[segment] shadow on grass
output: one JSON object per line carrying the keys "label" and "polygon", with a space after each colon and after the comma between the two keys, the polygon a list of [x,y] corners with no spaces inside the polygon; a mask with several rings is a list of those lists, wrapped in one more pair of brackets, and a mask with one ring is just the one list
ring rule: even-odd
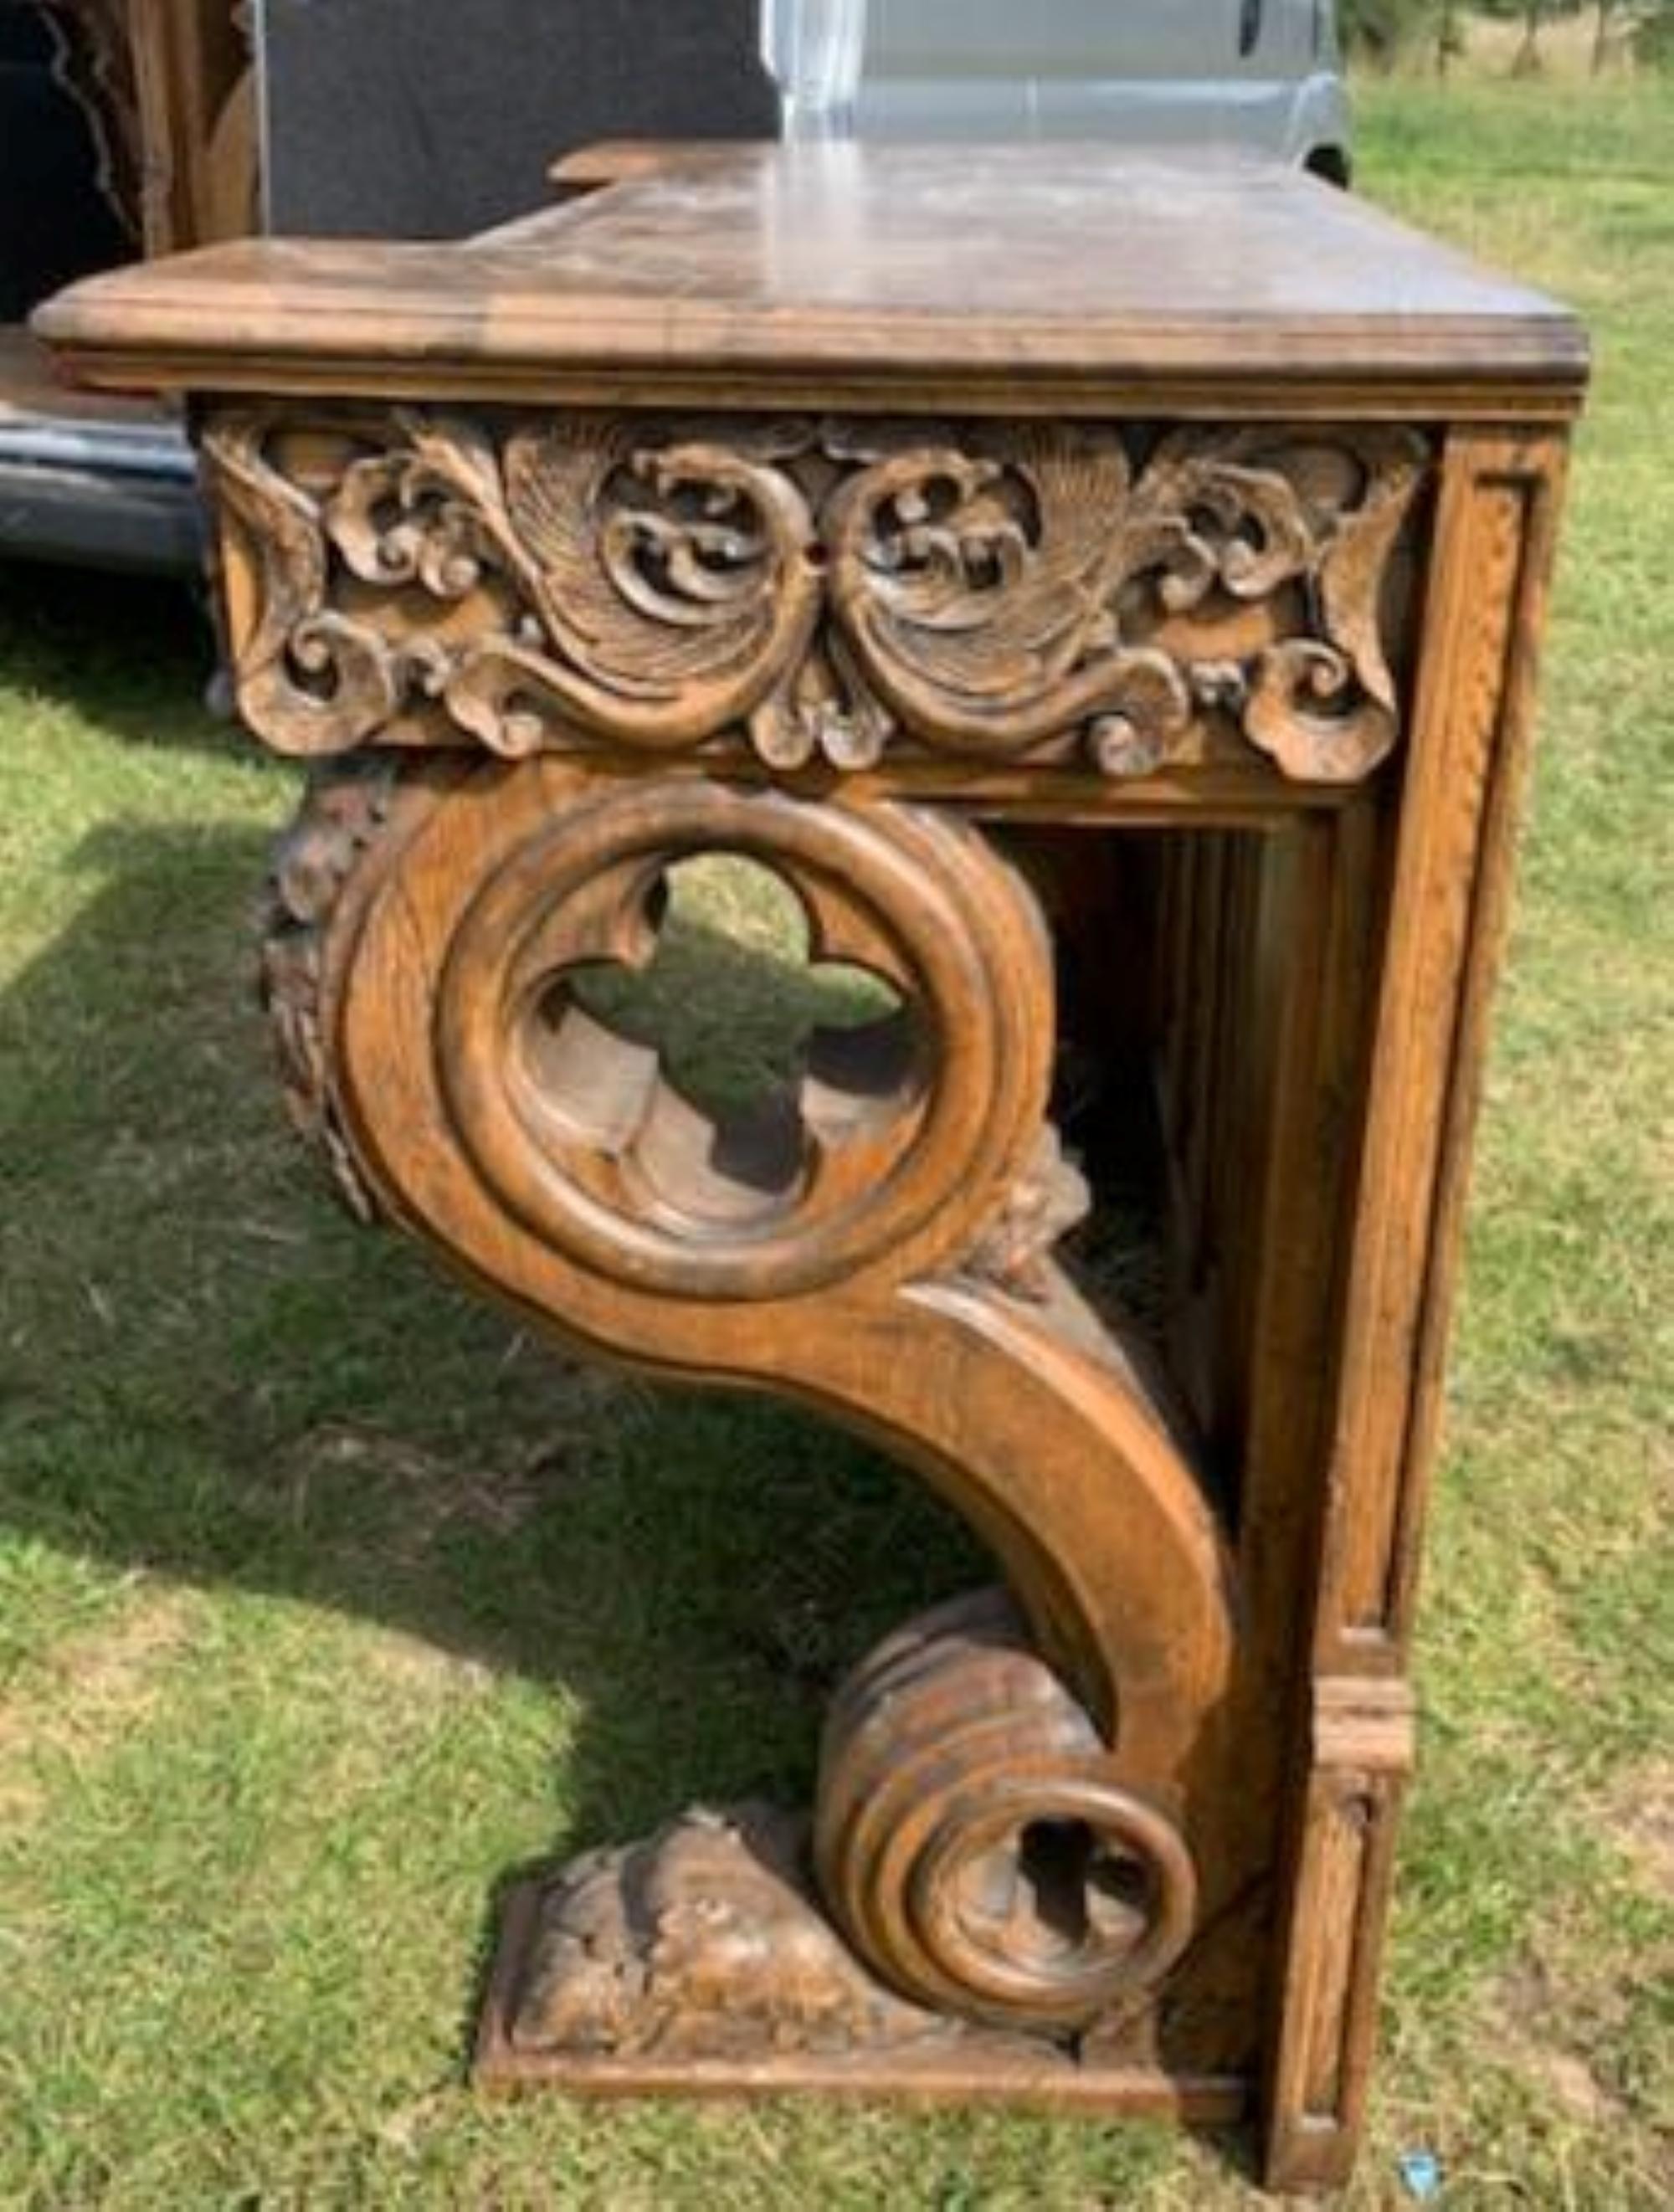
{"label": "shadow on grass", "polygon": [[[70,922],[0,997],[0,1523],[31,1546],[106,1572],[261,1594],[374,1621],[460,1663],[550,1686],[574,1721],[551,1778],[554,1853],[639,1834],[694,1800],[811,1796],[819,1729],[831,1688],[859,1654],[921,1605],[989,1577],[989,1563],[950,1516],[870,1452],[800,1414],[762,1401],[657,1389],[574,1363],[445,1278],[399,1238],[359,1231],[334,1206],[324,1172],[286,1130],[254,990],[254,915],[268,844],[261,832],[198,821],[175,827],[108,824],[51,860],[87,896]],[[215,661],[209,627],[184,586],[15,568],[0,571],[0,648],[9,687],[68,708],[76,726],[135,746],[233,757],[238,739],[193,707]],[[735,1014],[753,956],[737,951],[728,987]]]}
{"label": "shadow on grass", "polygon": [[224,752],[232,738],[228,725],[204,705],[220,661],[206,593],[196,581],[163,577],[117,575],[45,564],[0,562],[0,662],[9,686],[70,703],[88,726],[131,744]]}
{"label": "shadow on grass", "polygon": [[[334,1205],[325,1173],[285,1128],[253,984],[265,833],[211,818],[222,788],[211,763],[198,762],[210,811],[179,805],[173,825],[111,823],[52,853],[50,871],[86,893],[71,921],[0,995],[0,1528],[91,1582],[132,1576],[320,1609],[412,1639],[435,1661],[553,1692],[549,1824],[543,1861],[645,1834],[692,1802],[810,1801],[820,1729],[832,1690],[856,1659],[918,1609],[993,1579],[993,1562],[950,1513],[871,1450],[791,1408],[741,1396],[662,1389],[574,1361],[459,1287],[397,1237],[360,1231]],[[52,618],[7,673],[63,701],[78,724],[154,750],[181,723],[182,671],[196,664],[189,606],[119,588],[121,608],[161,607],[169,622],[154,667],[135,673],[132,641],[77,657],[90,623],[63,579]],[[689,1027],[692,1000],[718,998],[727,1037],[682,1034],[695,1071],[724,1046],[753,1079],[773,1080],[809,1022],[853,1017],[837,981],[705,933],[689,919],[666,983]],[[482,1895],[476,1955],[445,1966],[452,2081],[467,2060],[506,1891],[527,1864]],[[308,1697],[285,1676],[303,1644],[283,1633],[265,1682],[260,1611],[238,1640],[240,1710]],[[498,1744],[531,1765],[510,1697],[471,1708],[479,1749],[452,1753],[454,1788],[493,1768]],[[698,991],[684,961],[726,945],[725,989]],[[229,760],[237,741],[204,718],[188,719],[187,744]],[[373,1680],[362,1729],[377,1726],[388,1686]]]}
{"label": "shadow on grass", "polygon": [[[819,1729],[832,1690],[862,1653],[921,1607],[993,1578],[993,1562],[948,1512],[870,1450],[795,1411],[751,1398],[662,1389],[575,1363],[460,1288],[397,1237],[360,1231],[332,1203],[325,1173],[285,1129],[254,992],[254,918],[268,842],[260,830],[210,819],[100,827],[52,862],[88,893],[69,924],[0,994],[0,1526],[58,1556],[110,1573],[258,1595],[373,1622],[455,1662],[556,1692],[548,1858],[645,1833],[693,1802],[811,1799]],[[855,986],[721,937],[677,906],[667,974],[648,977],[660,1042],[671,1011],[688,1073],[781,1081],[808,1024],[877,1012]],[[69,704],[77,723],[153,747],[181,722],[182,672],[194,659],[189,607],[119,586],[119,608],[159,609],[173,622],[142,679],[127,637],[110,654],[75,650],[90,625],[70,583],[45,589],[50,618],[7,672]],[[458,1983],[460,2061],[476,2018],[505,1886],[527,1867],[508,1869]],[[187,742],[228,757],[236,741],[204,718]],[[290,1694],[276,1660],[271,1695]]]}
{"label": "shadow on grass", "polygon": [[111,827],[84,841],[70,864],[100,884],[69,928],[0,999],[0,1151],[6,1322],[0,1344],[0,1521],[61,1552],[201,1586],[231,1585],[368,1617],[472,1663],[560,1686],[581,1720],[555,1784],[555,1849],[633,1836],[695,1798],[807,1796],[824,1702],[853,1658],[919,1606],[989,1577],[986,1559],[947,1515],[867,1451],[796,1413],[754,1401],[657,1390],[573,1364],[445,1279],[395,1237],[362,1232],[338,1212],[313,1164],[283,1128],[253,993],[251,913],[265,855],[259,834]]}

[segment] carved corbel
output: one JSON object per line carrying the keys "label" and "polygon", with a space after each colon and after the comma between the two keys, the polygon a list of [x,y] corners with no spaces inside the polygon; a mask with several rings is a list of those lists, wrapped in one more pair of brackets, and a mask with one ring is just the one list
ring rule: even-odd
{"label": "carved corbel", "polygon": [[[761,1912],[807,1926],[758,2029],[762,2050],[916,2033],[921,2014],[969,2034],[1062,2038],[1146,2005],[1186,1950],[1224,1879],[1216,1836],[1204,1829],[1235,1643],[1226,1554],[1197,1472],[1128,1366],[1062,1327],[1050,1241],[1080,1206],[1044,1118],[1055,1031],[1047,933],[1024,883],[977,832],[932,811],[804,800],[686,779],[621,781],[546,760],[462,775],[443,767],[411,771],[373,867],[350,878],[329,927],[331,1125],[387,1209],[566,1340],[665,1374],[746,1382],[812,1402],[895,1451],[967,1517],[998,1558],[1008,1588],[915,1622],[861,1666],[833,1707],[811,1836],[756,1900]],[[667,868],[697,849],[738,853],[777,872],[802,903],[815,957],[865,969],[888,986],[901,1011],[827,1054],[816,1037],[790,1120],[756,1152],[746,1132],[699,1113],[643,1045],[615,1033],[575,987],[601,963],[647,957]],[[697,2043],[720,2060],[765,2002],[734,1942],[697,1947],[687,1996],[668,1966],[689,1916],[691,1869],[740,1864],[740,1814],[560,1876],[537,1910],[500,2024],[512,2059],[547,2051],[586,2015],[585,2046],[618,2059]],[[718,1974],[738,2000],[708,2005],[697,1990]]]}

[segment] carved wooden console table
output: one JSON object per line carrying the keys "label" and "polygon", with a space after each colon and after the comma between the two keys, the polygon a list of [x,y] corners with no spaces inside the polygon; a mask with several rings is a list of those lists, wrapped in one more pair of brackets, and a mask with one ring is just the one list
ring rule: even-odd
{"label": "carved wooden console table", "polygon": [[[880,1441],[962,1511],[993,1550],[1005,1585],[913,1622],[861,1665],[835,1699],[812,1820],[742,1807],[577,1863],[514,1911],[482,2033],[483,2077],[610,2090],[820,2088],[1044,2100],[1088,2112],[1264,2113],[1270,2177],[1299,2186],[1342,2178],[1361,2122],[1397,1805],[1410,1763],[1413,1590],[1480,1050],[1500,927],[1567,431],[1586,374],[1573,322],[1330,190],[1279,172],[1129,165],[1099,153],[741,150],[694,158],[458,248],[240,244],[92,283],[49,309],[43,332],[82,380],[189,392],[219,528],[228,653],[251,730],[319,769],[277,870],[265,974],[293,1106],[360,1211],[393,1219],[567,1342],[665,1373],[784,1392]],[[672,866],[715,849],[750,857],[795,893],[816,957],[868,971],[892,1003],[874,1023],[813,1035],[799,1086],[740,1115],[706,1115],[577,980],[649,957]],[[1080,1249],[1111,1177],[1153,1188],[1166,1283],[1141,1327]]]}

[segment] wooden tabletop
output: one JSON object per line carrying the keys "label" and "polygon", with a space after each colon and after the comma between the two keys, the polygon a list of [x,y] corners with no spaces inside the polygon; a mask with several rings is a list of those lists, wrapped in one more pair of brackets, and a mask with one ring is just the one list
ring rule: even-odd
{"label": "wooden tabletop", "polygon": [[1586,343],[1572,316],[1543,295],[1497,277],[1354,197],[1280,167],[1207,156],[1138,159],[1101,146],[714,148],[460,245],[253,240],[85,281],[41,310],[35,326],[73,375],[96,384],[507,398],[574,394],[770,400],[807,385],[831,401],[985,409],[1050,395],[1073,410],[1162,403],[1182,411],[1321,408],[1384,413],[1559,415],[1573,410],[1586,378]]}

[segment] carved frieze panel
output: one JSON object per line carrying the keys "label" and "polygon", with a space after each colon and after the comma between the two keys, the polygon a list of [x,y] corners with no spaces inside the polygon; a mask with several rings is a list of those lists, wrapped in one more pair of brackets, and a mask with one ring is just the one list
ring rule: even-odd
{"label": "carved frieze panel", "polygon": [[223,522],[233,659],[244,715],[278,750],[321,755],[377,742],[483,747],[502,757],[608,748],[643,755],[750,749],[771,770],[868,769],[889,753],[1096,769],[1120,780],[1205,762],[1264,760],[1296,781],[1342,784],[1369,775],[1399,740],[1401,597],[1430,449],[1417,432],[1368,427],[1139,429],[1080,423],[667,417],[586,411],[461,416],[414,408],[315,421],[289,410],[222,411],[209,417],[202,442]]}

